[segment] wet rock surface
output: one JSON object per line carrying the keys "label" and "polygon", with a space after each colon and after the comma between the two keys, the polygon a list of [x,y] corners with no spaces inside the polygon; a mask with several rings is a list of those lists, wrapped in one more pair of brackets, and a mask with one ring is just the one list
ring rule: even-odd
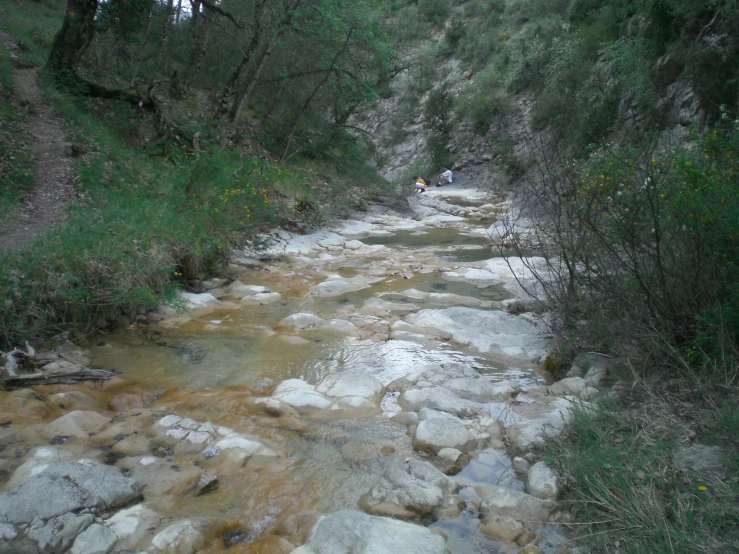
{"label": "wet rock surface", "polygon": [[[49,363],[91,364],[122,372],[105,385],[51,388],[39,392],[17,391],[0,398],[1,500],[72,464],[124,480],[134,492],[126,500],[114,498],[62,514],[33,515],[24,523],[0,516],[0,533],[21,552],[112,552],[183,553],[225,549],[306,554],[477,552],[470,542],[497,548],[532,547],[553,554],[564,539],[550,518],[557,519],[557,479],[533,453],[545,438],[563,432],[575,406],[586,407],[607,383],[610,365],[598,357],[578,359],[567,379],[547,385],[537,369],[550,343],[546,335],[547,314],[505,309],[520,301],[529,311],[532,305],[515,281],[530,279],[526,264],[495,258],[487,234],[506,202],[488,202],[486,192],[465,184],[429,191],[403,214],[378,205],[319,232],[300,234],[275,231],[268,249],[238,252],[222,277],[195,281],[192,292],[182,292],[175,306],[162,305],[125,331],[104,338],[90,353],[58,350]],[[461,253],[474,250],[489,258],[465,262]]]}
{"label": "wet rock surface", "polygon": [[141,486],[132,479],[125,477],[117,470],[89,463],[61,462],[50,466],[9,491],[0,495],[0,522],[8,539],[6,546],[19,552],[65,552],[71,547],[73,552],[84,552],[92,549],[95,544],[105,543],[110,549],[118,538],[95,520],[102,514],[129,504],[141,497]]}
{"label": "wet rock surface", "polygon": [[293,554],[344,554],[351,552],[358,554],[396,554],[400,552],[407,554],[447,554],[446,544],[443,538],[420,526],[387,518],[369,516],[358,511],[344,510],[327,516],[319,522],[307,544],[293,551]]}

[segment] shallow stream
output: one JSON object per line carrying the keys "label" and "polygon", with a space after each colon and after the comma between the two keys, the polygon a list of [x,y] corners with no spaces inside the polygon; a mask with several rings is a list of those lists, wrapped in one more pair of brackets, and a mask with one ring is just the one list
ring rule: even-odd
{"label": "shallow stream", "polygon": [[[344,508],[356,509],[359,498],[381,477],[391,453],[418,458],[404,427],[388,419],[399,409],[390,391],[382,401],[383,414],[335,419],[256,417],[248,399],[252,395],[265,395],[285,379],[301,379],[313,385],[330,374],[351,370],[369,373],[385,385],[424,365],[461,363],[474,368],[493,381],[512,380],[525,389],[545,382],[534,361],[485,353],[442,335],[404,338],[393,336],[393,325],[413,311],[454,306],[457,297],[480,309],[501,310],[500,302],[513,298],[515,289],[502,283],[450,278],[451,272],[485,269],[473,264],[497,257],[487,238],[480,234],[479,220],[426,225],[414,230],[391,231],[389,235],[357,238],[367,245],[381,245],[387,248],[351,251],[329,244],[321,255],[287,256],[281,261],[261,262],[258,269],[244,269],[237,280],[281,293],[277,302],[244,303],[226,293],[219,300],[235,304],[197,317],[185,317],[175,325],[137,325],[96,339],[89,352],[93,366],[119,371],[122,379],[101,388],[87,386],[82,389],[101,406],[121,391],[142,395],[148,408],[160,409],[199,421],[210,421],[265,440],[281,449],[279,461],[233,474],[216,490],[205,495],[171,500],[167,516],[204,517],[223,522],[223,530],[239,528],[248,530],[247,540],[228,549],[228,553],[272,552],[275,527],[289,515],[308,510],[326,514]],[[488,449],[475,454],[470,464],[454,477],[463,485],[461,497],[471,503],[476,497],[474,485],[500,485],[520,491],[524,486],[511,467],[511,460],[499,451]],[[478,533],[479,521],[473,510],[464,510],[458,518],[424,522],[447,535],[450,552],[457,554],[519,551]],[[275,329],[284,317],[297,313],[310,313],[325,319],[339,319],[353,323],[359,331],[349,336],[325,330],[306,329],[296,334]],[[329,279],[363,279],[369,280],[358,289],[330,296],[319,295],[313,287]],[[480,206],[481,194],[468,201],[458,186],[435,189],[437,199],[451,193],[450,201],[459,206]],[[539,548],[556,547],[563,540],[556,527],[536,528],[544,535]],[[395,307],[387,314],[379,314],[365,307],[380,299]],[[225,548],[216,531],[206,551],[219,552]],[[489,405],[491,416],[496,419],[498,406]]]}

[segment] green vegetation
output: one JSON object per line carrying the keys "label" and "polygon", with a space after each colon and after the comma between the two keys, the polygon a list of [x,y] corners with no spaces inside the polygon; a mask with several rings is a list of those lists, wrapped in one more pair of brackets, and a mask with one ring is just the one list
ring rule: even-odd
{"label": "green vegetation", "polygon": [[[68,209],[68,221],[22,248],[0,254],[0,341],[2,348],[64,332],[87,333],[148,311],[190,281],[216,270],[235,246],[242,245],[259,231],[278,225],[299,229],[319,224],[328,217],[362,204],[364,199],[389,193],[388,185],[363,162],[367,149],[358,137],[318,119],[312,105],[306,107],[298,124],[289,119],[295,130],[289,145],[253,128],[253,122],[219,125],[206,118],[196,97],[203,91],[194,87],[179,101],[168,100],[166,109],[143,110],[122,93],[113,98],[98,98],[82,89],[57,88],[45,74],[45,94],[66,122],[75,153],[75,181],[77,197]],[[2,5],[0,16],[4,28],[27,45],[24,50],[32,61],[46,60],[54,33],[61,27],[63,6],[57,3],[23,2]],[[23,116],[14,112],[10,91],[11,65],[4,52],[0,61],[3,101],[0,147],[15,157],[0,156],[3,179],[19,192],[33,181],[17,131]],[[119,17],[105,23],[116,3],[106,3],[99,31],[102,43],[94,47],[105,50],[106,29],[121,40],[143,30],[140,25],[123,26]],[[110,76],[109,83],[121,82],[115,74],[126,64],[94,69],[95,76]],[[344,83],[344,99],[351,95],[352,85]],[[83,59],[80,68],[100,62]],[[177,53],[169,52],[170,64]],[[265,152],[259,142],[275,154]]]}
{"label": "green vegetation", "polygon": [[[451,103],[435,87],[421,106],[429,133],[429,158],[444,156],[443,133],[452,134],[461,120],[488,143],[493,161],[515,181],[513,189],[526,208],[505,221],[518,253],[530,252],[531,239],[550,262],[546,272],[537,272],[546,310],[558,313],[557,348],[544,365],[562,377],[576,353],[584,350],[610,353],[640,370],[615,377],[641,385],[627,388],[621,397],[579,412],[571,434],[549,446],[549,455],[566,479],[565,496],[574,517],[573,534],[597,552],[659,553],[732,552],[739,550],[739,515],[736,504],[739,463],[736,457],[737,394],[736,371],[739,363],[739,66],[739,4],[734,0],[705,2],[645,0],[470,0],[462,2],[418,2],[420,19],[446,31],[436,49],[437,65],[456,57],[468,82],[456,87]],[[723,473],[709,477],[678,468],[674,459],[690,429],[692,441],[721,446],[727,457]],[[517,218],[534,218],[535,232],[517,235]],[[506,127],[515,124],[529,136],[511,136]],[[519,122],[529,115],[532,129],[522,129]]]}
{"label": "green vegetation", "polygon": [[[594,410],[579,410],[569,431],[563,436],[551,442],[545,456],[557,469],[562,477],[562,500],[569,508],[584,543],[600,552],[608,552],[615,546],[625,553],[659,553],[734,552],[739,549],[739,508],[735,502],[739,491],[739,459],[734,432],[739,430],[739,413],[736,384],[717,374],[709,381],[692,382],[690,386],[665,386],[664,381],[637,382],[638,386],[623,392],[619,399],[600,402]],[[693,441],[709,442],[722,448],[725,455],[715,460],[723,466],[699,472],[681,460]]]}
{"label": "green vegetation", "polygon": [[27,247],[0,255],[0,297],[13,300],[0,306],[0,334],[3,341],[12,344],[25,337],[40,337],[67,329],[90,330],[113,324],[121,314],[130,317],[149,309],[184,283],[216,269],[232,248],[254,232],[274,224],[320,223],[323,217],[376,191],[362,167],[333,170],[314,163],[276,164],[253,158],[242,158],[238,152],[216,147],[200,154],[170,152],[168,157],[152,156],[140,150],[140,126],[148,123],[127,104],[89,102],[63,96],[56,106],[70,123],[75,144],[86,153],[77,159],[78,189],[84,198],[71,207],[68,222]]}

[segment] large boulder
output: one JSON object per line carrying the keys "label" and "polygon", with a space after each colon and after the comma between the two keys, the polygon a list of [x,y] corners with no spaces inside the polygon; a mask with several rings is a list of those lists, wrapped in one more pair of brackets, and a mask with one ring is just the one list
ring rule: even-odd
{"label": "large boulder", "polygon": [[461,398],[475,402],[501,402],[509,399],[520,390],[517,384],[510,381],[493,382],[486,376],[481,375],[473,368],[465,364],[455,363],[446,363],[442,364],[430,364],[397,379],[388,385],[389,389],[403,392],[408,390],[441,387],[445,388]]}
{"label": "large boulder", "polygon": [[549,394],[561,396],[573,396],[578,397],[587,386],[586,382],[583,378],[577,377],[567,377],[548,386],[547,391]]}
{"label": "large boulder", "polygon": [[460,485],[428,463],[412,459],[404,460],[397,457],[391,460],[385,472],[376,485],[359,500],[360,507],[371,514],[410,519],[415,519],[428,515],[437,515],[441,509],[453,509],[461,503],[456,495]]}
{"label": "large boulder", "polygon": [[315,528],[308,543],[294,550],[293,554],[448,554],[444,538],[421,526],[381,517],[374,517],[355,510],[341,510],[321,519]]}
{"label": "large boulder", "polygon": [[517,384],[508,381],[504,381],[495,383],[484,377],[473,378],[465,377],[463,378],[451,379],[443,383],[444,387],[453,392],[462,398],[476,402],[500,402],[508,400],[521,389]]}
{"label": "large boulder", "polygon": [[[0,524],[6,537],[11,537],[3,544],[8,548],[7,552],[35,553],[40,552],[49,553],[66,551],[83,531],[93,524],[96,515],[115,510],[140,498],[142,489],[134,480],[124,476],[115,468],[72,462],[63,462],[52,465],[8,492],[0,494]],[[111,537],[104,533],[91,532],[81,543],[79,550],[94,539],[104,542]]]}
{"label": "large boulder", "polygon": [[455,417],[433,417],[420,422],[417,427],[412,442],[413,446],[417,449],[436,454],[444,448],[450,448],[465,452],[473,450],[477,444],[476,440],[461,420]]}
{"label": "large boulder", "polygon": [[674,461],[679,468],[686,471],[722,473],[725,468],[724,458],[725,454],[720,447],[705,445],[695,444],[679,449],[674,456]]}
{"label": "large boulder", "polygon": [[336,399],[352,406],[378,405],[384,391],[383,385],[374,376],[358,371],[345,371],[325,377],[315,388],[317,392]]}
{"label": "large boulder", "polygon": [[[532,447],[540,445],[549,437],[556,436],[562,432],[573,416],[573,411],[576,405],[572,398],[550,395],[545,388],[528,390],[525,394],[519,394],[516,399],[517,403],[510,408],[513,414],[521,419],[517,422],[506,427],[508,441],[516,449],[524,452],[529,451]],[[590,406],[585,402],[580,401],[578,404],[580,408],[584,409]]]}
{"label": "large boulder", "polygon": [[368,279],[362,276],[357,276],[352,278],[344,278],[338,277],[329,279],[312,287],[311,293],[320,297],[332,297],[360,290],[369,287],[371,283]]}
{"label": "large boulder", "polygon": [[345,371],[325,378],[315,386],[299,379],[290,379],[282,382],[275,389],[271,397],[256,399],[255,404],[264,408],[267,412],[278,415],[289,414],[290,409],[305,415],[340,417],[352,415],[356,412],[363,414],[379,412],[379,405],[384,389],[381,383],[371,375],[356,371]]}
{"label": "large boulder", "polygon": [[325,396],[317,392],[313,386],[299,379],[288,379],[277,386],[272,395],[273,398],[285,403],[302,413],[309,413],[329,408],[333,402]]}

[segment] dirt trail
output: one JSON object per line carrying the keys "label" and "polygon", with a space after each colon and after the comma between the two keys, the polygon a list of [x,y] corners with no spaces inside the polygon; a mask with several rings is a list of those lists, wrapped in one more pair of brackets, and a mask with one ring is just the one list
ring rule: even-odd
{"label": "dirt trail", "polygon": [[17,98],[27,106],[29,114],[24,124],[27,131],[34,141],[32,147],[36,155],[34,170],[36,179],[35,186],[27,194],[24,205],[6,221],[0,222],[0,251],[20,247],[34,239],[37,235],[47,230],[63,219],[65,205],[71,197],[73,190],[70,178],[72,166],[71,147],[65,140],[63,127],[59,119],[55,117],[51,108],[43,99],[37,81],[37,70],[23,63],[13,39],[0,30],[0,45],[10,51],[12,56],[16,61],[17,68],[14,72],[14,91]]}

